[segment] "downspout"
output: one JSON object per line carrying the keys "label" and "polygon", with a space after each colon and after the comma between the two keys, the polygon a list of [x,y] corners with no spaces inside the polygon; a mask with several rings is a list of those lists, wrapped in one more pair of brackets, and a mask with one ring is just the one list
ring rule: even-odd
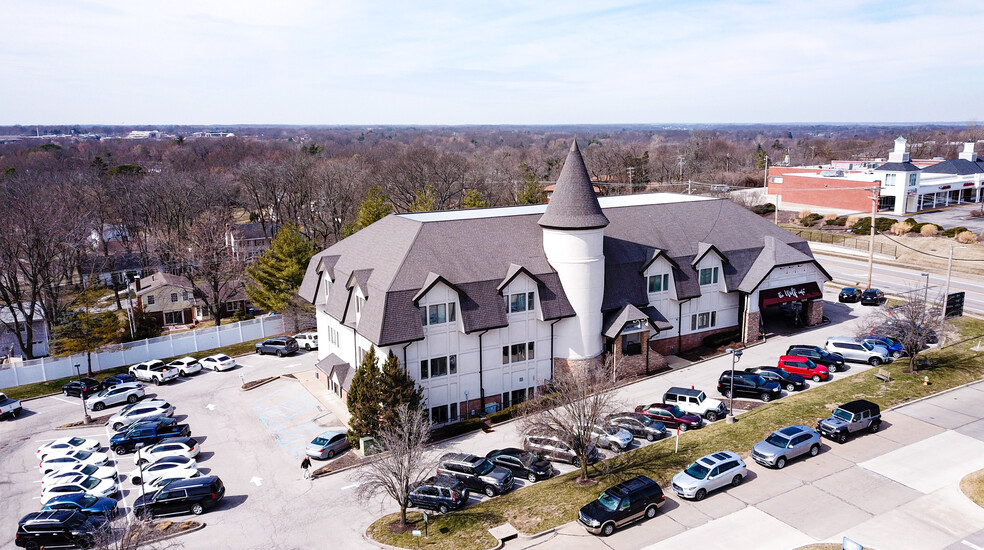
{"label": "downspout", "polygon": [[692,300],[692,297],[678,303],[678,335],[677,354],[682,350],[682,328],[683,324],[682,313],[682,305]]}
{"label": "downspout", "polygon": [[406,373],[408,372],[407,353],[407,349],[410,345],[414,343],[415,342],[409,342],[402,348],[403,350],[403,358],[404,372]]}
{"label": "downspout", "polygon": [[486,330],[478,334],[479,348],[479,368],[480,402],[480,413],[483,418],[485,415],[485,394],[483,376],[483,356],[482,337],[489,331]]}
{"label": "downspout", "polygon": [[743,327],[740,332],[743,344],[749,341],[749,333],[748,320],[745,315],[747,308],[748,294],[739,291],[739,302],[738,317]]}
{"label": "downspout", "polygon": [[550,377],[551,383],[554,379],[554,364],[555,360],[554,351],[554,325],[562,319],[557,319],[550,324]]}

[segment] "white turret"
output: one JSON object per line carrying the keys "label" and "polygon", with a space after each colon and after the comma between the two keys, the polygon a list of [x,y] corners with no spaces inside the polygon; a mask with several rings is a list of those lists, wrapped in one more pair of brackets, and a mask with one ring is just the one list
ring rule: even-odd
{"label": "white turret", "polygon": [[566,319],[557,324],[555,336],[555,353],[558,358],[577,359],[596,357],[603,351],[602,333],[603,319],[601,310],[605,284],[604,231],[609,222],[601,210],[582,157],[575,141],[572,145],[546,210],[538,222],[543,231],[543,246],[547,260],[557,272],[568,300],[577,315],[573,318]]}

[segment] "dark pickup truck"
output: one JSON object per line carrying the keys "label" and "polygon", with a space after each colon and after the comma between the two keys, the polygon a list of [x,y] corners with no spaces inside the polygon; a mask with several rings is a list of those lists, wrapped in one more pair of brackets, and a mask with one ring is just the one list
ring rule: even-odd
{"label": "dark pickup truck", "polygon": [[190,436],[190,427],[185,424],[178,424],[172,417],[149,422],[138,422],[134,424],[126,431],[115,435],[111,438],[110,447],[117,455],[122,455],[141,447],[152,445],[168,437],[185,436]]}

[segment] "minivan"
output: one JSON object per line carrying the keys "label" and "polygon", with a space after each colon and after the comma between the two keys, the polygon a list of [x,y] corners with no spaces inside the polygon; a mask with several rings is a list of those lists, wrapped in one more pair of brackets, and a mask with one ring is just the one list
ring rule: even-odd
{"label": "minivan", "polygon": [[176,481],[172,482],[156,492],[139,497],[134,502],[133,509],[136,517],[151,519],[158,516],[191,513],[199,515],[208,509],[216,507],[224,496],[225,490],[223,482],[216,476],[207,476]]}
{"label": "minivan", "polygon": [[847,361],[866,362],[872,366],[876,367],[884,363],[890,363],[892,360],[887,349],[882,346],[877,346],[865,341],[861,341],[852,337],[829,337],[824,347],[826,351],[840,354]]}

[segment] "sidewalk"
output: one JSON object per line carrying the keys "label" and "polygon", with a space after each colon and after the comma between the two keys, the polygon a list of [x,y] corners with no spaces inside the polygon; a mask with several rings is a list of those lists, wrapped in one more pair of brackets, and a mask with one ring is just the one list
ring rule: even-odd
{"label": "sidewalk", "polygon": [[316,369],[292,373],[293,376],[316,398],[330,410],[336,417],[341,422],[347,427],[349,427],[350,415],[345,404],[340,398],[325,387],[316,377]]}

